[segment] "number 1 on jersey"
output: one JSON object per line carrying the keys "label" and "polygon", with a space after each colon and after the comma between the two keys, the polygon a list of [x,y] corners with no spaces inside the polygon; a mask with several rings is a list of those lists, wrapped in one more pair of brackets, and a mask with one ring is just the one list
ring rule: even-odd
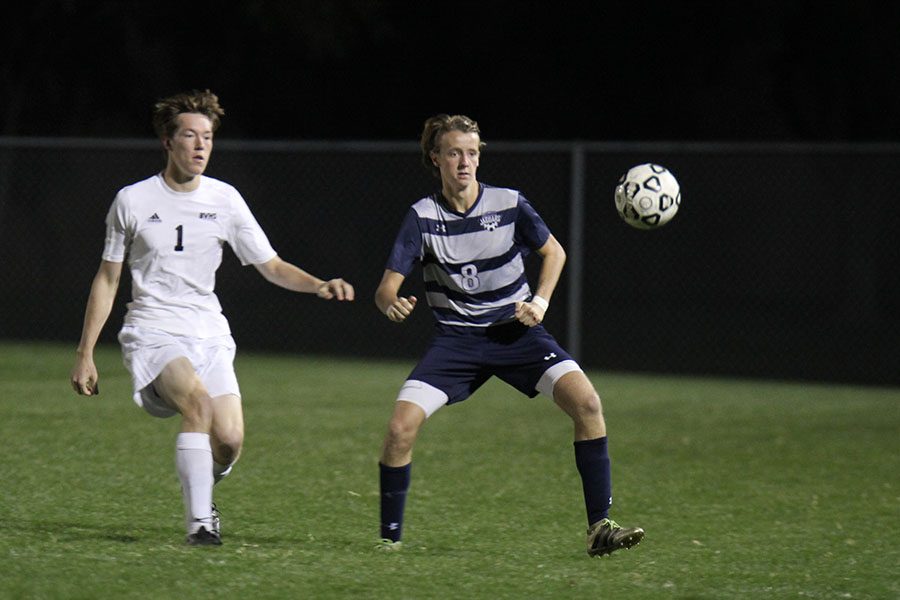
{"label": "number 1 on jersey", "polygon": [[182,245],[183,239],[183,225],[180,225],[175,228],[177,233],[177,239],[176,244],[174,248],[175,251],[179,252],[184,250],[184,246]]}

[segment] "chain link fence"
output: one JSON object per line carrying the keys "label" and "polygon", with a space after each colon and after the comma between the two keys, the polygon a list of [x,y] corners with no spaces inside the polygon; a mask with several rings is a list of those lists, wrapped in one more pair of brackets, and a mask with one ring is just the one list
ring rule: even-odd
{"label": "chain link fence", "polygon": [[[900,145],[518,143],[490,142],[481,159],[480,181],[519,189],[531,200],[568,251],[569,260],[545,324],[589,368],[643,372],[723,375],[896,385],[900,379],[900,181],[895,174]],[[219,139],[207,174],[234,184],[243,194],[281,257],[321,277],[341,276],[356,285],[357,302],[342,306],[268,285],[252,268],[242,268],[228,249],[218,274],[217,291],[240,349],[341,356],[415,359],[430,336],[432,319],[424,305],[405,325],[389,323],[371,301],[397,228],[410,203],[435,189],[438,182],[421,166],[416,143],[240,142]],[[77,342],[90,283],[100,261],[106,212],[118,188],[161,170],[164,158],[156,142],[139,140],[0,138],[0,249],[4,275],[0,293],[0,339]],[[657,231],[632,230],[616,216],[612,192],[620,174],[642,161],[664,164],[678,176],[684,200],[674,221]],[[114,343],[131,289],[127,275],[101,341]],[[418,270],[409,277],[403,292],[425,297]]]}

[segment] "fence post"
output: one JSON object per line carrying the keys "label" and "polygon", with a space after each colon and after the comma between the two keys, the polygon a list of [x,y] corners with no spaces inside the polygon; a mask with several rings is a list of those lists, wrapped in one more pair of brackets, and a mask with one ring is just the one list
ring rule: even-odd
{"label": "fence post", "polygon": [[567,349],[576,360],[580,359],[581,349],[582,281],[584,246],[583,242],[584,222],[585,147],[582,143],[574,143],[571,148],[569,238],[567,253],[568,298]]}

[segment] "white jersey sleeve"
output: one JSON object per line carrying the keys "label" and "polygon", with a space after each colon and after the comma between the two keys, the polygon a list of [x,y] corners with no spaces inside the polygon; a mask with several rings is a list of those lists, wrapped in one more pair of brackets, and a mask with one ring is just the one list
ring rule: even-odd
{"label": "white jersey sleeve", "polygon": [[265,234],[250,210],[245,200],[238,193],[234,200],[234,214],[231,225],[229,228],[227,241],[243,265],[264,263],[275,257],[276,253]]}
{"label": "white jersey sleeve", "polygon": [[127,249],[134,231],[133,222],[126,205],[122,200],[122,191],[116,197],[109,210],[106,219],[106,234],[102,259],[111,262],[124,262]]}

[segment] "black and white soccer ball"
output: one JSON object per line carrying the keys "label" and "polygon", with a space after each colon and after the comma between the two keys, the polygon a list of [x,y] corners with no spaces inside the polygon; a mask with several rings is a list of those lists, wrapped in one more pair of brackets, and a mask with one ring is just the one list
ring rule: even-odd
{"label": "black and white soccer ball", "polygon": [[680,184],[670,170],[658,164],[647,163],[634,166],[622,175],[615,189],[615,204],[618,214],[627,224],[639,229],[654,229],[660,227],[670,221],[678,211],[681,201]]}

